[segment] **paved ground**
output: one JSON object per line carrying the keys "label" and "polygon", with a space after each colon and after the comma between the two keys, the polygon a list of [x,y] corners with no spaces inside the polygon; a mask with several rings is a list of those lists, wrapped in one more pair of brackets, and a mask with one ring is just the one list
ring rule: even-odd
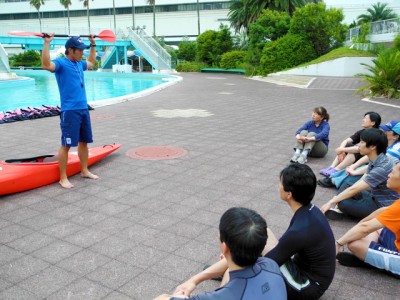
{"label": "paved ground", "polygon": [[[217,260],[217,228],[219,217],[227,208],[240,205],[255,209],[265,216],[271,229],[279,236],[286,229],[291,217],[290,209],[278,198],[278,173],[290,160],[294,130],[311,116],[312,108],[321,105],[325,106],[331,115],[331,149],[347,136],[359,128],[363,113],[373,110],[382,114],[384,122],[399,118],[399,109],[362,101],[349,90],[301,89],[246,79],[238,75],[184,74],[182,82],[160,92],[132,101],[96,109],[92,114],[96,146],[115,142],[123,144],[122,148],[93,167],[92,171],[102,178],[96,181],[86,180],[74,175],[71,180],[76,187],[71,190],[63,190],[56,184],[30,191],[0,198],[0,299],[150,299],[163,292],[171,292],[180,282],[201,270],[203,264]],[[57,151],[59,143],[58,117],[0,125],[0,159],[32,156]],[[400,292],[400,281],[376,271],[353,269],[338,265],[334,281],[322,299],[396,299]],[[150,145],[165,145],[185,148],[189,153],[185,156],[174,160],[146,161],[129,158],[126,154],[129,149]],[[333,158],[332,149],[325,159],[310,159],[309,164],[316,172],[330,163]],[[319,205],[334,194],[334,190],[318,188],[314,204]],[[337,237],[354,224],[350,222],[330,222]],[[199,291],[215,288],[216,282],[207,282],[199,287]],[[175,118],[164,118],[166,110],[174,110]],[[176,117],[180,113],[185,113],[185,117]],[[193,109],[200,111],[175,111]]]}

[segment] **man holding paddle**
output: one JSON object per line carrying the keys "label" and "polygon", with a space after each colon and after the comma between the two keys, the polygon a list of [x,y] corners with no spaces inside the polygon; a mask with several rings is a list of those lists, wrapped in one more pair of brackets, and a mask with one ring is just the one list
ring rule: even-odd
{"label": "man holding paddle", "polygon": [[[90,46],[84,44],[79,36],[70,37],[65,44],[65,56],[52,61],[50,59],[50,44],[55,35],[51,33],[43,35],[44,41],[42,56],[42,68],[55,74],[60,94],[61,106],[60,124],[61,130],[61,146],[58,154],[60,174],[60,185],[64,188],[72,188],[73,186],[68,179],[67,174],[68,153],[70,148],[78,146],[78,154],[81,165],[81,176],[87,178],[96,179],[99,177],[91,173],[88,169],[88,143],[93,143],[91,124],[86,95],[84,79],[84,71],[93,68],[95,63],[96,53],[94,35],[89,36]],[[86,61],[82,61],[83,51],[90,48],[90,54]]]}

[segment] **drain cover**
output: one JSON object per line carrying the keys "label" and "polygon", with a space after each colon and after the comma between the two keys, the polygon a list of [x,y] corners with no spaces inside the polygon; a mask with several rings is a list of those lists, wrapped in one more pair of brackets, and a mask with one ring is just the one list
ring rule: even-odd
{"label": "drain cover", "polygon": [[169,146],[146,146],[142,147],[134,148],[127,151],[126,155],[132,158],[144,160],[159,160],[172,159],[176,158],[181,157],[187,154],[186,150],[182,148]]}

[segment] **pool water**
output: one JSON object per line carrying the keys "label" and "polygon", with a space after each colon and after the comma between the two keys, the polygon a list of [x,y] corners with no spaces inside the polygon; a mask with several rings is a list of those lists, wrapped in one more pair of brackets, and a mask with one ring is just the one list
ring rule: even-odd
{"label": "pool water", "polygon": [[[34,81],[23,83],[16,81],[6,81],[0,82],[0,111],[14,110],[18,108],[35,107],[41,107],[43,104],[51,106],[56,106],[60,104],[60,100],[58,88],[55,75],[47,71],[39,70],[19,70],[14,72],[19,76],[29,77],[34,79]],[[87,102],[94,102],[100,100],[118,97],[131,94],[137,93],[165,83],[165,81],[175,77],[162,74],[124,73],[98,72],[85,72],[85,81],[87,97]]]}

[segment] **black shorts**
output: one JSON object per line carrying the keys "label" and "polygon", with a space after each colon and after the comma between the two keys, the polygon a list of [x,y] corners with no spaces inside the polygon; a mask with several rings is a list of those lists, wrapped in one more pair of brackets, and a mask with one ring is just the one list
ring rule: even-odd
{"label": "black shorts", "polygon": [[280,269],[284,277],[287,291],[287,295],[288,299],[303,299],[307,300],[318,299],[322,296],[325,291],[311,280],[302,271],[292,260],[290,260],[282,265]]}

